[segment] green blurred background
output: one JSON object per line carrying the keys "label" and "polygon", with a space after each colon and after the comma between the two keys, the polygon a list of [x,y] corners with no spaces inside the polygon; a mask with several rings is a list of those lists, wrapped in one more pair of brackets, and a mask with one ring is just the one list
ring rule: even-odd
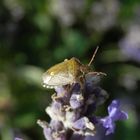
{"label": "green blurred background", "polygon": [[49,121],[49,117],[45,112],[45,108],[51,103],[51,95],[55,92],[52,90],[44,89],[42,86],[42,73],[51,66],[68,58],[75,57],[79,58],[82,63],[87,64],[89,61],[97,45],[100,47],[92,66],[94,70],[107,73],[107,77],[104,77],[101,82],[101,86],[109,93],[110,97],[105,106],[100,108],[98,112],[101,115],[107,115],[106,106],[110,103],[112,99],[119,99],[122,101],[124,110],[128,112],[129,116],[128,120],[124,122],[118,122],[116,132],[112,139],[115,140],[140,140],[140,66],[140,0],[27,0],[1,0],[0,3],[0,140],[12,140],[16,136],[24,138],[26,140],[43,140],[44,138],[41,128],[36,123],[37,119],[43,119]]}

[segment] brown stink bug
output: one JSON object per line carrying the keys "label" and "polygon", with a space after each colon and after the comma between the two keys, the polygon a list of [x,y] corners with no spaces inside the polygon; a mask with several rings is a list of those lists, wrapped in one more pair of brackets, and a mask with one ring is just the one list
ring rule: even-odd
{"label": "brown stink bug", "polygon": [[85,65],[81,63],[78,59],[74,57],[68,60],[67,59],[62,62],[55,65],[48,69],[43,75],[43,86],[49,88],[54,88],[59,86],[63,86],[75,83],[77,82],[81,83],[81,79],[85,76],[85,74],[92,72],[95,74],[103,74],[100,72],[93,72],[90,67],[91,64],[94,59],[95,56],[98,49],[98,47],[97,47],[88,65]]}

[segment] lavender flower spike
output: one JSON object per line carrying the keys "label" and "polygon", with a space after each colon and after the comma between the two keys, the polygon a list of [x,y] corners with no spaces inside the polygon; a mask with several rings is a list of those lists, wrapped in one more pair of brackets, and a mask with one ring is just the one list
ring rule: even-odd
{"label": "lavender flower spike", "polygon": [[119,101],[115,100],[111,101],[113,102],[108,106],[108,111],[109,115],[106,117],[102,119],[100,119],[101,122],[104,128],[105,126],[106,130],[106,135],[108,135],[112,133],[114,133],[115,127],[115,121],[120,120],[124,120],[128,119],[128,117],[127,113],[124,113],[126,112],[120,110],[120,105]]}
{"label": "lavender flower spike", "polygon": [[[120,110],[120,105],[118,101],[114,100],[108,108],[108,110],[109,116],[100,119],[95,115],[95,111],[97,110],[99,105],[101,105],[107,100],[108,96],[108,94],[97,84],[100,80],[101,76],[106,75],[100,72],[89,72],[81,79],[82,81],[81,83],[77,81],[76,83],[69,84],[67,81],[70,81],[69,76],[67,77],[64,73],[64,79],[66,79],[66,84],[67,85],[61,85],[61,77],[53,75],[54,85],[55,83],[55,78],[57,79],[57,83],[60,83],[60,86],[55,87],[55,92],[53,96],[52,97],[52,103],[46,108],[46,112],[50,117],[50,122],[48,123],[44,121],[38,120],[38,124],[43,128],[43,133],[45,137],[46,140],[86,140],[86,137],[90,136],[90,137],[94,138],[100,131],[101,130],[97,127],[100,126],[106,130],[106,135],[107,135],[114,132],[115,128],[115,121],[120,120],[124,120],[128,118],[127,114],[124,112]],[[59,72],[61,76],[63,72]],[[73,77],[76,78],[81,78],[79,77]]]}

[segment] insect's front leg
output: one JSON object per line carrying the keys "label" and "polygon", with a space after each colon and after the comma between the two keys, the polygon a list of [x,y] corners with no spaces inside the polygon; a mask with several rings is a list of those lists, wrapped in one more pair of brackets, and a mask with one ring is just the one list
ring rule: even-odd
{"label": "insect's front leg", "polygon": [[107,76],[107,74],[102,72],[95,72],[91,71],[91,72],[86,73],[92,76],[98,76],[102,75],[103,76]]}
{"label": "insect's front leg", "polygon": [[84,87],[85,79],[85,75],[80,75],[77,80],[80,85],[81,89],[82,88]]}
{"label": "insect's front leg", "polygon": [[80,85],[81,89],[83,89],[86,79],[85,74],[86,74],[86,70],[85,67],[81,66],[77,77],[76,78],[77,81]]}

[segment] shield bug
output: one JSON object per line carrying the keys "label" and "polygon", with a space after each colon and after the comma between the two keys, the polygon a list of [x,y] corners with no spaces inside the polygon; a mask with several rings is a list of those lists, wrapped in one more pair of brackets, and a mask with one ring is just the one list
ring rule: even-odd
{"label": "shield bug", "polygon": [[90,72],[93,72],[94,75],[95,74],[100,74],[100,72],[94,72],[91,68],[90,66],[92,62],[93,61],[98,49],[98,47],[97,47],[88,65],[85,65],[81,63],[78,59],[74,57],[68,60],[66,59],[62,62],[55,65],[48,69],[43,75],[43,86],[49,88],[54,88],[59,86],[63,86],[71,84],[78,82],[81,83],[81,80],[85,75],[86,74]]}

